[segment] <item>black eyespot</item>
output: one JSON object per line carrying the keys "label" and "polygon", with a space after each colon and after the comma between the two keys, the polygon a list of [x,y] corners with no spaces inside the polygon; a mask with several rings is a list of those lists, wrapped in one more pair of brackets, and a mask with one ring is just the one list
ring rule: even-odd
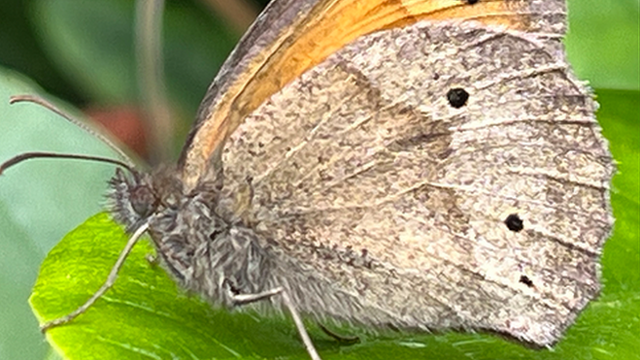
{"label": "black eyespot", "polygon": [[514,232],[518,232],[522,230],[523,230],[524,226],[523,225],[523,220],[517,215],[519,214],[510,214],[504,221],[504,222],[508,229]]}
{"label": "black eyespot", "polygon": [[522,283],[531,288],[532,287],[534,287],[533,281],[525,275],[521,275],[519,282]]}
{"label": "black eyespot", "polygon": [[468,92],[461,88],[452,88],[447,93],[447,99],[450,105],[455,108],[460,108],[465,105],[469,97]]}
{"label": "black eyespot", "polygon": [[471,5],[475,4],[479,2],[479,0],[466,0],[467,4]]}

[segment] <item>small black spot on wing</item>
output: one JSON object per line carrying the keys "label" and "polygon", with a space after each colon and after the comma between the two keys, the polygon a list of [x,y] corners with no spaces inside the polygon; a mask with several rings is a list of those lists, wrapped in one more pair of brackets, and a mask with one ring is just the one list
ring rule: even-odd
{"label": "small black spot on wing", "polygon": [[447,99],[450,105],[455,108],[460,108],[466,105],[467,101],[469,97],[469,93],[465,90],[461,88],[451,88],[447,93]]}
{"label": "small black spot on wing", "polygon": [[518,214],[510,214],[504,221],[504,222],[508,229],[514,232],[518,232],[524,229],[524,221],[520,218]]}
{"label": "small black spot on wing", "polygon": [[534,287],[533,281],[525,275],[521,275],[519,281],[521,283],[522,283],[531,288]]}

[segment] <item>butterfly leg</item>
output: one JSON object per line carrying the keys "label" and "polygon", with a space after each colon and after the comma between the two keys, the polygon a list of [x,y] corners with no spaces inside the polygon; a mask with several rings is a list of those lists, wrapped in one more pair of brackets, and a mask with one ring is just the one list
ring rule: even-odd
{"label": "butterfly leg", "polygon": [[333,331],[329,329],[321,323],[317,322],[318,325],[324,333],[333,338],[337,341],[341,343],[352,344],[356,343],[360,341],[360,338],[356,336],[350,336],[338,334]]}
{"label": "butterfly leg", "polygon": [[113,286],[122,267],[127,257],[136,243],[148,228],[148,224],[145,223],[137,229],[128,241],[125,247],[120,254],[115,264],[112,268],[105,282],[86,302],[68,315],[46,322],[40,326],[40,330],[44,332],[51,328],[68,323],[69,322],[86,311],[108,290]]}
{"label": "butterfly leg", "polygon": [[259,301],[264,300],[273,296],[283,293],[283,288],[277,287],[278,288],[271,289],[263,292],[252,294],[229,294],[234,304],[238,306],[248,304]]}
{"label": "butterfly leg", "polygon": [[254,294],[238,294],[230,293],[229,295],[233,302],[238,305],[242,305],[266,299],[276,295],[282,296],[283,301],[290,313],[293,319],[297,329],[308,353],[313,360],[321,360],[321,359],[311,340],[301,319],[300,315],[286,291],[281,287],[277,287],[266,291]]}

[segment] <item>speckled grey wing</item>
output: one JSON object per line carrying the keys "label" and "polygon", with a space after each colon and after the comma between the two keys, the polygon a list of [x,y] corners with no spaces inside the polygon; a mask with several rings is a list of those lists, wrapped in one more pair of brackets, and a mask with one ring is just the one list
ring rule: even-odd
{"label": "speckled grey wing", "polygon": [[[560,40],[564,30],[564,13],[550,13],[548,24],[541,21],[538,33],[523,33],[469,23],[425,22],[370,34],[345,47],[271,97],[233,133],[224,151],[226,205],[239,197],[252,177],[253,196],[251,206],[243,216],[263,235],[277,243],[288,255],[334,284],[337,290],[357,299],[363,310],[311,309],[301,305],[303,311],[319,312],[373,324],[390,322],[399,327],[491,329],[540,345],[552,345],[599,290],[600,254],[613,222],[609,205],[609,184],[615,167],[594,114],[596,106],[588,89],[571,74]],[[465,106],[454,108],[446,96],[452,88],[463,88],[470,96]],[[504,222],[510,214],[522,221],[522,231]]]}

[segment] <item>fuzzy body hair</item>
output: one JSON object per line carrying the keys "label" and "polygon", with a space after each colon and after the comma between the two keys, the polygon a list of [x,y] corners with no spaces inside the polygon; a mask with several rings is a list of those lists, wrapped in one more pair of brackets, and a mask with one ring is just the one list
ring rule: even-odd
{"label": "fuzzy body hair", "polygon": [[[340,291],[309,266],[302,264],[279,250],[271,240],[244,224],[238,218],[224,218],[217,210],[217,188],[211,184],[203,184],[188,194],[183,193],[181,183],[172,168],[164,168],[149,174],[135,173],[129,176],[119,170],[110,182],[111,190],[108,194],[112,216],[130,232],[145,221],[149,223],[149,234],[165,268],[182,287],[203,297],[215,305],[230,308],[235,307],[231,294],[254,294],[280,287],[287,291],[300,311],[319,320],[329,317],[345,320],[353,320],[352,315],[363,308],[356,297]],[[245,306],[263,312],[282,312],[284,304],[279,296],[273,296],[265,300]],[[150,210],[143,216],[135,210],[142,208]]]}

